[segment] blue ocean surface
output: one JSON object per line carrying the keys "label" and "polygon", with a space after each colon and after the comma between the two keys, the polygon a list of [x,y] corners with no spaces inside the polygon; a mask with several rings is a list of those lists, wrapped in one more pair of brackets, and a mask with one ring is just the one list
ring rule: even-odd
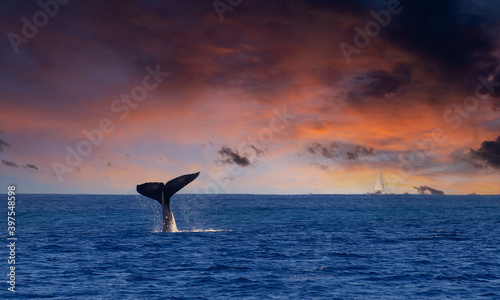
{"label": "blue ocean surface", "polygon": [[19,194],[16,203],[16,294],[8,291],[7,205],[5,200],[0,210],[4,220],[4,244],[1,251],[2,287],[0,298],[41,299],[378,299],[500,299],[500,196],[357,195],[175,195],[172,199],[172,207],[180,233],[161,233],[161,207],[156,201],[133,195],[35,195]]}

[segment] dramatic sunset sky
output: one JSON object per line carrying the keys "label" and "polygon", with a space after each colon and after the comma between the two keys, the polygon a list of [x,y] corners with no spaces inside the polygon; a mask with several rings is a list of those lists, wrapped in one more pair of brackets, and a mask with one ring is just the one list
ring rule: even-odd
{"label": "dramatic sunset sky", "polygon": [[182,174],[201,171],[200,177],[182,191],[196,193],[363,193],[372,192],[378,169],[382,168],[387,192],[402,193],[436,189],[448,194],[500,194],[500,2],[482,0],[402,0],[399,4],[389,0],[306,1],[236,0],[208,1],[70,1],[40,0],[47,12],[35,1],[8,1],[0,3],[0,26],[3,36],[0,46],[0,170],[2,186],[16,184],[20,193],[101,193],[134,194],[136,184],[148,181],[165,181]]}

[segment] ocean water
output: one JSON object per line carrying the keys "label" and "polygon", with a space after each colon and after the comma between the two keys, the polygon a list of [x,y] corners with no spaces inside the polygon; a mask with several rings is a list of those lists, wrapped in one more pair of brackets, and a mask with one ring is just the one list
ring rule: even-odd
{"label": "ocean water", "polygon": [[20,195],[16,196],[16,294],[8,292],[7,235],[7,206],[5,201],[0,210],[4,220],[4,244],[0,253],[3,277],[0,298],[41,299],[356,299],[500,299],[500,196],[332,195],[174,195],[172,205],[180,233],[161,233],[161,207],[156,201],[133,195]]}

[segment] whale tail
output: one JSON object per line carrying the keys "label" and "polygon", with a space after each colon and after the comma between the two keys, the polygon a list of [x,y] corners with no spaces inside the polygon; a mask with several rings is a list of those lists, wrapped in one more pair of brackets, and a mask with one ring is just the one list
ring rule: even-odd
{"label": "whale tail", "polygon": [[164,199],[168,199],[199,176],[200,172],[196,173],[190,174],[180,176],[169,181],[165,185],[161,182],[150,182],[138,185],[136,189],[138,193],[149,198],[156,200],[162,204],[162,192]]}

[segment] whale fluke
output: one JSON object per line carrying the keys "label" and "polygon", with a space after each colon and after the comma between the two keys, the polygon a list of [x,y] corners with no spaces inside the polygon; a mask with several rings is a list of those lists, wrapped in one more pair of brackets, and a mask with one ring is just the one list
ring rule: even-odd
{"label": "whale fluke", "polygon": [[200,172],[197,173],[189,174],[180,176],[169,181],[165,185],[161,182],[150,182],[138,185],[136,189],[139,194],[158,201],[162,205],[163,217],[163,232],[173,232],[177,231],[174,217],[170,207],[170,199],[172,196],[199,176]]}

